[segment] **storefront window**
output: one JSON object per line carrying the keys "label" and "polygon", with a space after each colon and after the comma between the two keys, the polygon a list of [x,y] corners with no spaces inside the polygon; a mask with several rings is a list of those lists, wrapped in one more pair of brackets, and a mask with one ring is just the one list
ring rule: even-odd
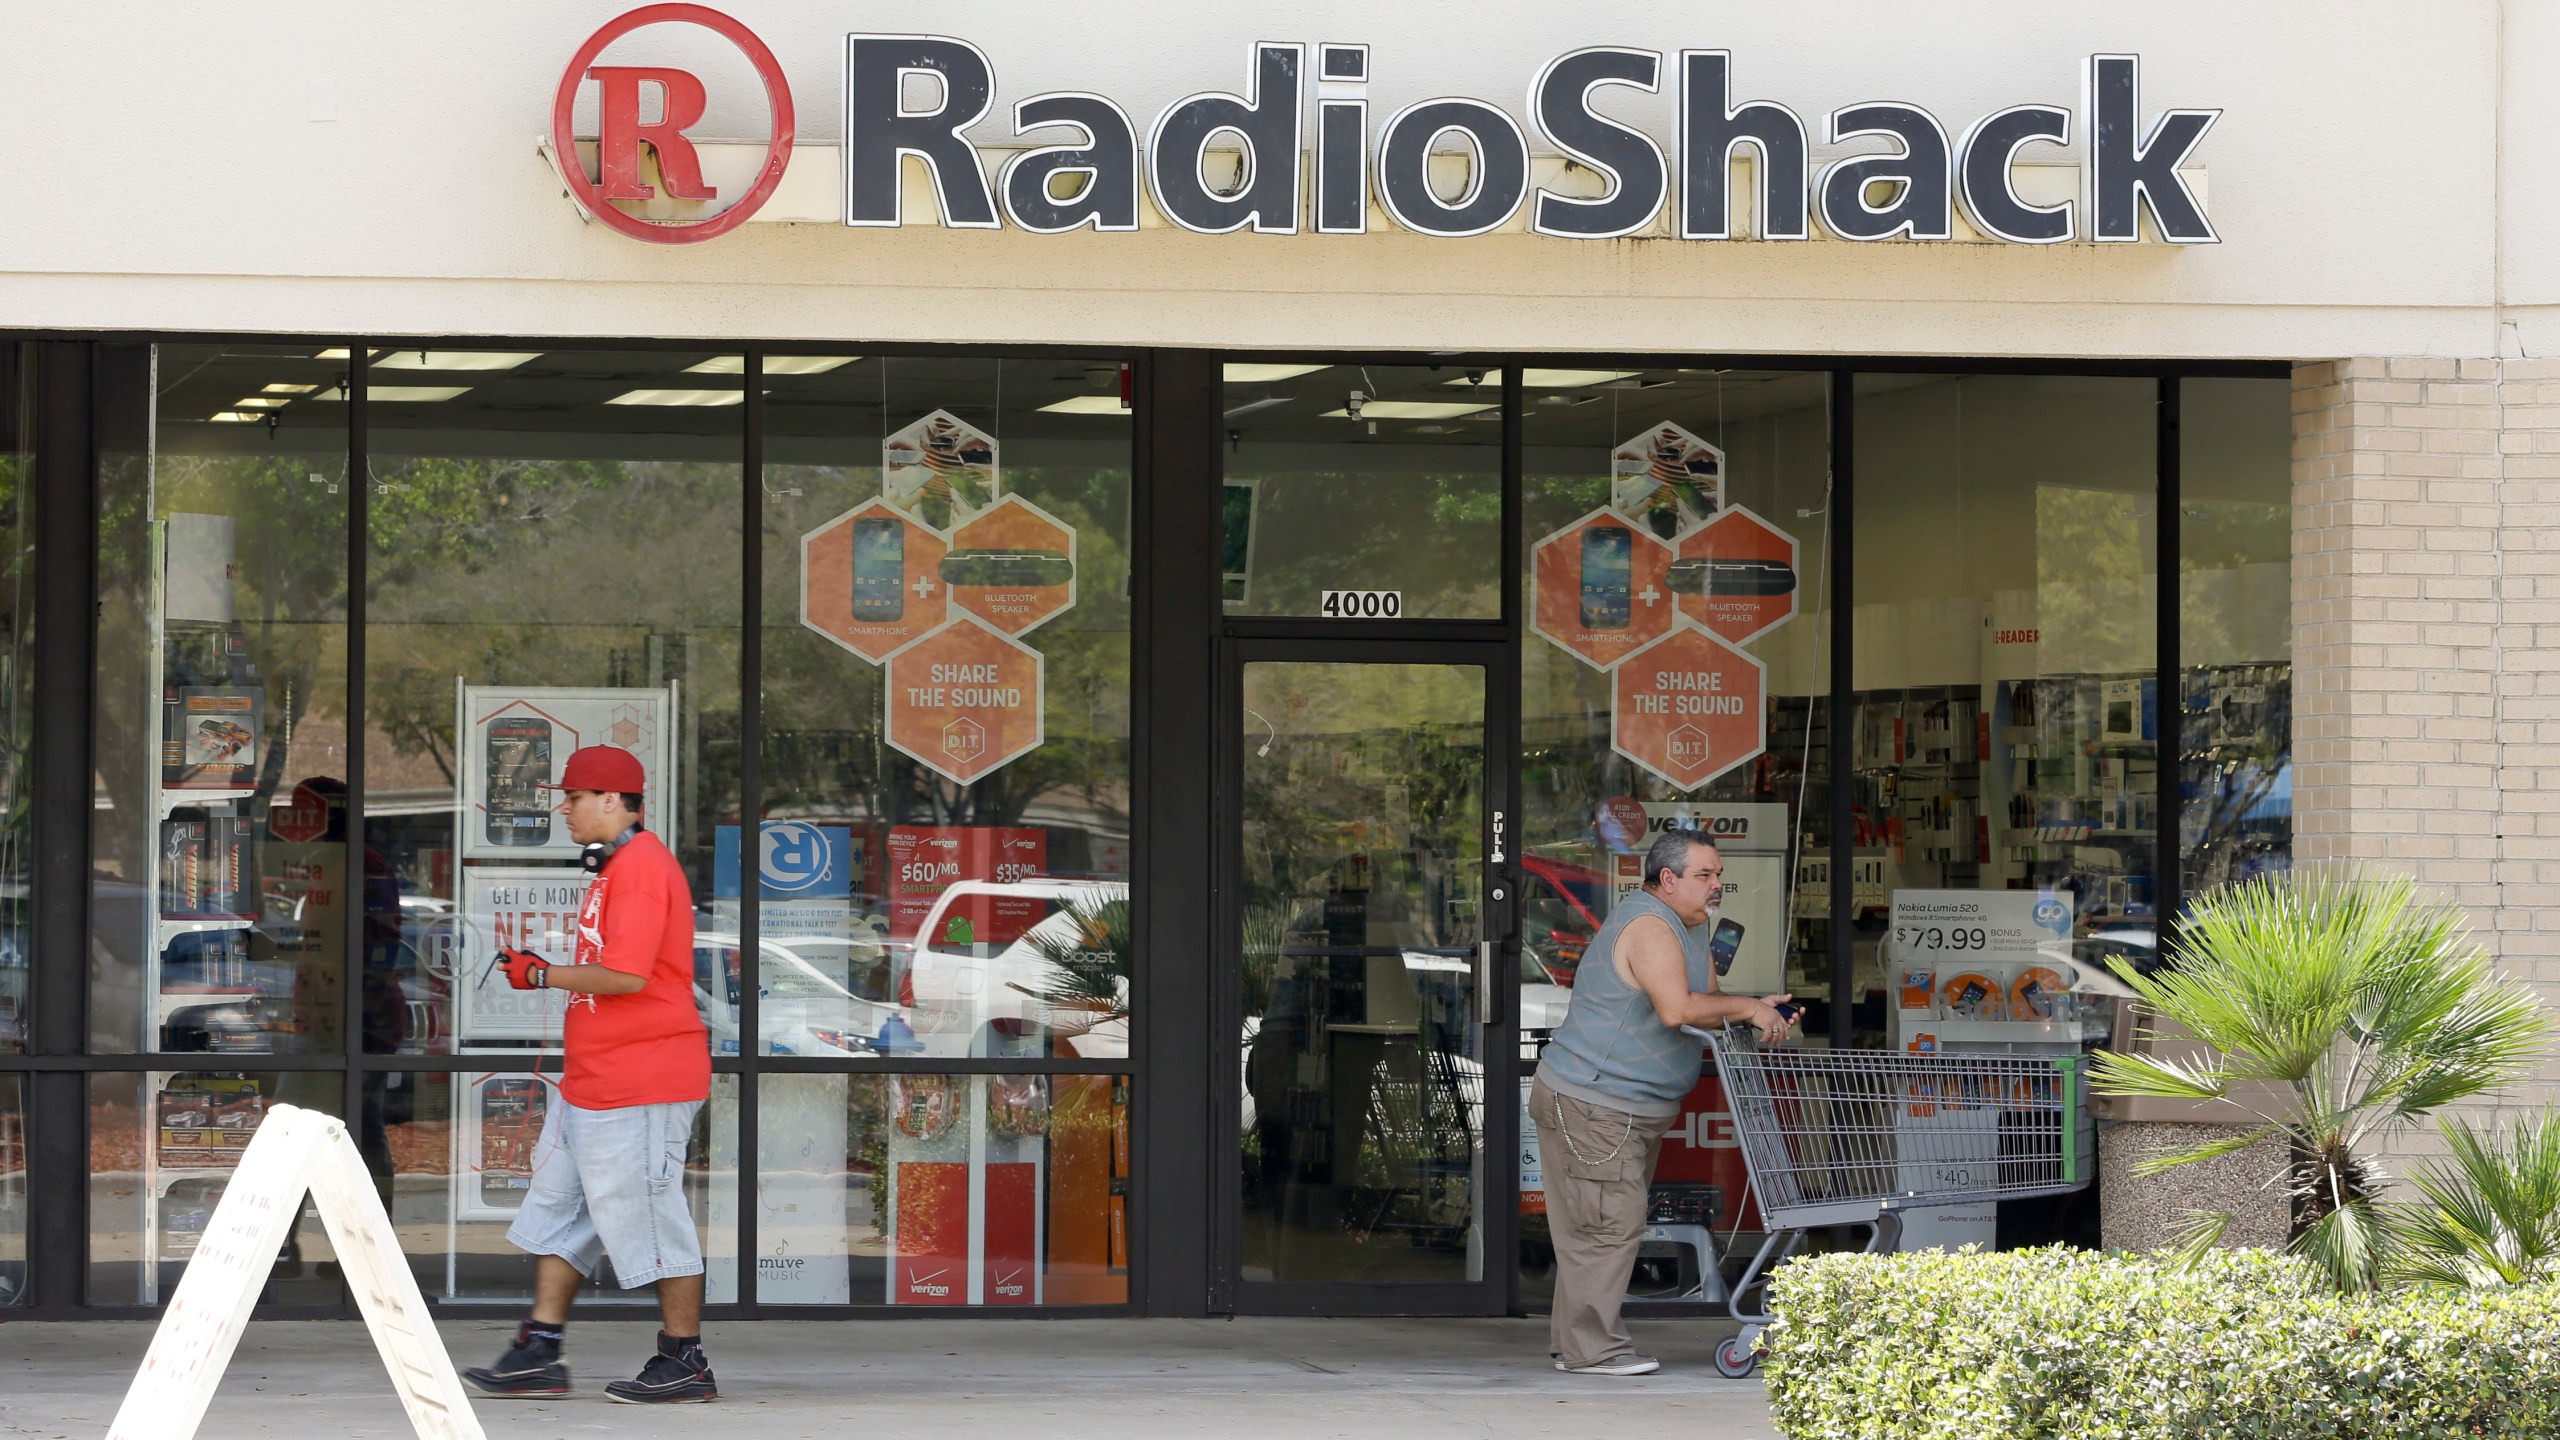
{"label": "storefront window", "polygon": [[2046,1022],[2069,1019],[2056,998],[2087,964],[2152,947],[2161,742],[2156,667],[2156,382],[2142,378],[1914,375],[1860,376],[1857,397],[1854,821],[1857,986],[1889,995],[1868,1041],[1927,1048],[2022,1040],[2077,1043]]}
{"label": "storefront window", "polygon": [[[1479,365],[1409,366],[1231,362],[1224,366],[1223,597],[1227,614],[1342,618],[1497,618],[1500,612],[1501,371]],[[1348,594],[1358,613],[1341,610]]]}
{"label": "storefront window", "polygon": [[32,553],[34,481],[31,345],[0,345],[0,1053],[19,1053],[26,1049],[33,906],[33,837],[32,814],[33,591],[37,570]]}
{"label": "storefront window", "polygon": [[[701,905],[713,890],[715,835],[739,813],[739,651],[744,390],[738,357],[689,351],[496,350],[378,351],[370,362],[367,575],[363,1050],[376,1054],[559,1049],[564,995],[510,991],[493,961],[502,945],[570,961],[586,877],[551,790],[569,756],[584,745],[613,744],[636,753],[648,780],[645,823],[676,853]],[[716,1050],[736,1053],[735,1004],[713,990],[721,937],[700,926],[696,993]],[[319,824],[327,796],[295,797]]]}
{"label": "storefront window", "polygon": [[22,1076],[0,1074],[0,1307],[27,1303],[27,1267],[28,1198]]}
{"label": "storefront window", "polygon": [[2181,630],[2181,894],[2191,897],[2212,887],[2290,865],[2292,830],[2290,607],[2290,383],[2279,379],[2189,379],[2181,382]]}
{"label": "storefront window", "polygon": [[[1820,374],[1686,370],[1543,371],[1526,371],[1523,431],[1525,596],[1532,634],[1521,656],[1523,943],[1520,1010],[1524,1082],[1548,1033],[1563,1017],[1583,950],[1619,899],[1642,882],[1642,854],[1654,836],[1673,825],[1705,829],[1720,840],[1727,890],[1719,919],[1740,931],[1727,988],[1762,995],[1788,989],[1815,1002],[1807,1033],[1822,1034],[1828,972],[1829,376]],[[1663,1147],[1656,1179],[1672,1186],[1718,1185],[1728,1206],[1744,1203],[1738,1152],[1695,1145],[1685,1125]],[[1523,1299],[1540,1303],[1552,1276],[1541,1192],[1523,1176]],[[1707,1078],[1687,1104],[1702,1115],[1724,1108]]]}
{"label": "storefront window", "polygon": [[[231,1071],[96,1073],[89,1083],[89,1303],[158,1305],[170,1298],[258,1126],[271,1106],[282,1102],[332,1115],[343,1113],[342,1079],[336,1073]],[[336,1305],[345,1293],[326,1229],[306,1206],[269,1272],[261,1303],[312,1306]]]}
{"label": "storefront window", "polygon": [[[1131,1012],[1129,522],[1131,427],[1116,360],[926,359],[801,355],[766,359],[759,955],[763,1052],[875,1062],[903,1057],[1126,1059]],[[723,829],[714,928],[735,934],[742,887],[734,829]]]}
{"label": "storefront window", "polygon": [[848,1304],[908,1307],[1121,1305],[1129,1299],[1130,1077],[1119,1075],[874,1075],[771,1074],[761,1079],[758,1295],[765,1304]]}
{"label": "storefront window", "polygon": [[[360,1148],[377,1179],[421,1290],[432,1301],[525,1301],[531,1297],[536,1261],[505,1238],[528,1191],[546,1115],[560,1101],[556,1063],[543,1068],[503,1073],[404,1072],[369,1077]],[[707,1301],[737,1301],[738,1076],[717,1073],[688,1147],[682,1183],[705,1256]],[[578,1303],[654,1304],[654,1291],[646,1286],[625,1290],[611,1275],[609,1257],[583,1288]]]}
{"label": "storefront window", "polygon": [[97,496],[100,586],[95,713],[90,1045],[100,1052],[318,1053],[340,1050],[344,1011],[343,845],[331,842],[325,821],[302,822],[346,793],[346,361],[319,346],[165,346],[150,351],[148,385],[113,397],[101,429],[130,439],[102,447]]}

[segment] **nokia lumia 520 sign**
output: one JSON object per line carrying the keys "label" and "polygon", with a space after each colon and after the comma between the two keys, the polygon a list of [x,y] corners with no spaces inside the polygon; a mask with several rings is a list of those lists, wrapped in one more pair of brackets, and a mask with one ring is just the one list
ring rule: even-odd
{"label": "nokia lumia 520 sign", "polygon": [[[1441,238],[1480,235],[1517,225],[1547,237],[1803,240],[1819,231],[1846,241],[1950,241],[1958,212],[1978,236],[2009,244],[2134,243],[2150,235],[2176,245],[2218,241],[2185,171],[2220,110],[2144,110],[2138,56],[2086,56],[2077,106],[2021,102],[1955,127],[1918,104],[1876,101],[1844,105],[1817,123],[1785,103],[1742,95],[1732,52],[1588,46],[1553,57],[1529,75],[1522,109],[1459,95],[1425,99],[1380,114],[1371,103],[1372,52],[1361,43],[1255,42],[1239,88],[1188,93],[1149,118],[1091,91],[1051,90],[1011,103],[1011,140],[985,148],[973,137],[1001,124],[996,70],[987,52],[966,39],[857,32],[846,37],[842,100],[844,224],[861,229],[906,225],[908,161],[918,162],[942,227],[1051,233],[1138,231],[1142,218],[1203,234],[1365,234],[1379,211],[1397,228]],[[660,3],[616,18],[582,46],[555,94],[552,151],[578,204],[618,232],[669,244],[708,239],[744,223],[770,198],[793,151],[793,100],[771,53],[736,20],[698,5]],[[703,82],[680,68],[595,64],[607,44],[660,23],[703,26],[737,46],[762,76],[772,125],[762,167],[743,193],[726,197],[708,183],[688,129],[707,106]],[[2076,193],[2019,184],[2022,169],[2078,146]],[[586,86],[597,87],[599,122],[591,142],[572,134],[572,113]],[[619,207],[659,195],[690,206],[679,219],[642,218]],[[1855,148],[1817,164],[1815,146]]]}

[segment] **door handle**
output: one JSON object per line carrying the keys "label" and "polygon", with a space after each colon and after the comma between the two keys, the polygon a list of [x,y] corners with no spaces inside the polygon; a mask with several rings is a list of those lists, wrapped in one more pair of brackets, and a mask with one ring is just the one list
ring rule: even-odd
{"label": "door handle", "polygon": [[1499,946],[1495,940],[1483,940],[1478,943],[1475,1019],[1478,1024],[1490,1026],[1495,1023],[1498,1011],[1498,994],[1495,983],[1496,971],[1495,964]]}

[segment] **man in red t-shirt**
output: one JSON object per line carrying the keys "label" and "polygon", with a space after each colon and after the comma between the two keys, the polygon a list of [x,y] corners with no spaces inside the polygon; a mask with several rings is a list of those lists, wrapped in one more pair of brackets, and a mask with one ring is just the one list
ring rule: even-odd
{"label": "man in red t-shirt", "polygon": [[514,1343],[494,1365],[462,1372],[476,1388],[490,1395],[557,1397],[571,1392],[562,1355],[566,1322],[579,1285],[606,1254],[625,1289],[654,1282],[663,1318],[657,1352],[635,1380],[609,1382],[607,1397],[625,1403],[683,1403],[717,1399],[716,1383],[699,1341],[704,1262],[684,1192],[684,1164],[695,1118],[709,1091],[709,1043],[694,997],[692,901],[684,873],[667,847],[641,825],[646,778],[637,757],[616,746],[590,746],[572,753],[563,769],[561,813],[595,876],[578,916],[574,964],[557,967],[524,950],[499,952],[512,987],[571,991],[564,1027],[566,1056],[559,1098],[547,1111],[529,1191],[507,1238],[538,1257],[534,1304]]}

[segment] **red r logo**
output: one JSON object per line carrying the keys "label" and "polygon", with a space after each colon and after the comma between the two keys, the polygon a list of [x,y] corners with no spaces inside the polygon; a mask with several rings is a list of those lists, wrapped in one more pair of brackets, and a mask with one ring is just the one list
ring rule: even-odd
{"label": "red r logo", "polygon": [[[606,199],[647,200],[657,193],[640,179],[639,147],[645,142],[656,152],[661,177],[671,199],[715,199],[717,191],[702,181],[698,153],[681,131],[700,120],[708,104],[703,82],[689,72],[667,68],[598,66],[586,71],[602,85],[599,160]],[[641,121],[642,85],[655,84],[662,94],[662,119],[654,125]]]}
{"label": "red r logo", "polygon": [[[573,193],[587,213],[620,233],[655,243],[692,243],[717,237],[750,219],[778,186],[793,144],[795,119],[787,82],[771,52],[752,32],[728,15],[694,3],[666,3],[647,5],[608,22],[584,43],[565,71],[555,94],[552,124],[554,154]],[[640,28],[659,23],[694,23],[722,35],[743,53],[763,80],[773,121],[765,162],[747,193],[727,208],[702,220],[671,222],[646,220],[618,208],[611,202],[656,199],[658,188],[641,180],[641,148],[645,144],[656,156],[660,181],[669,199],[704,200],[716,198],[717,190],[703,179],[699,153],[682,132],[701,119],[709,103],[701,80],[689,72],[665,67],[593,66],[608,44]],[[589,77],[599,82],[601,124],[597,143],[599,178],[590,178],[578,156],[571,121],[581,86]],[[656,123],[642,122],[642,99],[649,86],[660,92],[662,114]]]}

